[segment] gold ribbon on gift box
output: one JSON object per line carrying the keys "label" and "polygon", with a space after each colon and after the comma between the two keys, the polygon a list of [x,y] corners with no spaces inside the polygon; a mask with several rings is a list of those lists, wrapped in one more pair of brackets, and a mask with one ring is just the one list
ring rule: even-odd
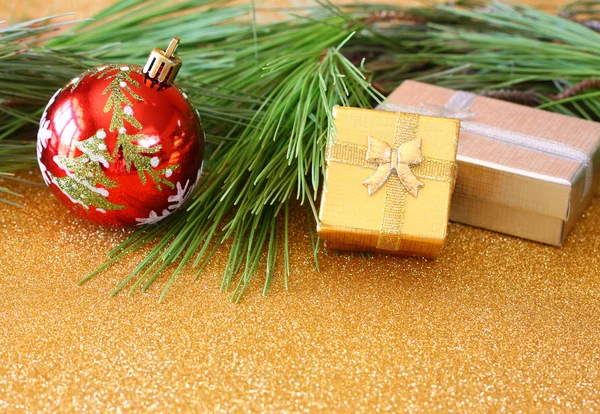
{"label": "gold ribbon on gift box", "polygon": [[370,196],[380,189],[386,190],[383,217],[376,249],[392,251],[400,250],[407,198],[411,195],[418,198],[419,188],[427,185],[420,180],[430,180],[446,182],[454,184],[456,179],[457,165],[455,161],[442,160],[424,156],[421,152],[421,143],[417,136],[420,115],[409,113],[397,113],[395,125],[393,145],[367,134],[364,146],[337,140],[327,149],[326,161],[342,163],[375,170],[374,174],[363,183]]}

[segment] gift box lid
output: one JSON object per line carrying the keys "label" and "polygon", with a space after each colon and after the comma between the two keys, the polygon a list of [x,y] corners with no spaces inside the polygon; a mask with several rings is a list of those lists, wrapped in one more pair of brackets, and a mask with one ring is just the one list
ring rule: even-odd
{"label": "gift box lid", "polygon": [[578,214],[589,201],[598,187],[600,155],[600,124],[593,122],[498,100],[413,81],[405,81],[388,98],[381,108],[387,110],[413,112],[461,119],[461,131],[458,150],[459,175],[455,195],[475,199],[504,207],[521,210],[567,221],[571,214]]}

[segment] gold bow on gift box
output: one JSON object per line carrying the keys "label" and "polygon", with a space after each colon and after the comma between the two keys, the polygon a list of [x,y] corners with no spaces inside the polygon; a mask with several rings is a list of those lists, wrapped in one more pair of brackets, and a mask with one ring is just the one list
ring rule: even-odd
{"label": "gold bow on gift box", "polygon": [[369,135],[366,157],[367,162],[371,164],[377,164],[378,166],[374,174],[362,183],[367,186],[369,195],[373,194],[381,188],[386,182],[392,173],[396,173],[404,187],[412,196],[417,197],[419,188],[425,185],[411,171],[410,166],[420,164],[423,160],[421,149],[421,140],[417,139],[401,144],[397,149],[390,146],[387,142],[378,140]]}
{"label": "gold bow on gift box", "polygon": [[[422,143],[421,139],[417,137],[417,126],[419,115],[404,113],[398,113],[398,128],[396,128],[393,147],[389,143],[375,138],[371,135],[366,135],[367,146],[358,145],[342,141],[336,141],[327,150],[327,161],[348,164],[363,168],[375,169],[374,174],[362,183],[367,187],[369,195],[373,195],[388,182],[392,173],[396,173],[400,180],[403,188],[414,197],[418,197],[418,190],[425,184],[418,178],[439,181],[454,182],[456,177],[456,162],[423,157],[421,149]],[[400,191],[395,183],[391,183],[392,191]]]}

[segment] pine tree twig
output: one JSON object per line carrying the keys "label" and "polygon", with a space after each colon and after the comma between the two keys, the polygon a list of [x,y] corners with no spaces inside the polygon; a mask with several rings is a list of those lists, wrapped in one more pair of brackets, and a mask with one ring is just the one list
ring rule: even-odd
{"label": "pine tree twig", "polygon": [[377,82],[376,81],[372,81],[371,84],[372,87],[379,92],[383,94],[384,94],[385,90],[383,86]]}
{"label": "pine tree twig", "polygon": [[482,96],[493,98],[528,106],[536,106],[541,104],[542,102],[538,96],[536,91],[532,90],[504,89],[497,90],[493,90],[485,91],[479,94]]}
{"label": "pine tree twig", "polygon": [[582,20],[577,22],[583,25],[597,32],[600,32],[600,21],[596,20]]}
{"label": "pine tree twig", "polygon": [[[489,97],[528,106],[537,106],[543,103],[539,96],[539,92],[532,89],[527,90],[511,89],[501,89],[497,90],[484,91],[479,94],[482,96]],[[559,101],[579,95],[591,89],[595,89],[600,88],[600,80],[595,80],[591,79],[582,81],[572,86],[557,94],[553,94],[547,95],[550,100]]]}
{"label": "pine tree twig", "polygon": [[383,10],[370,13],[363,21],[366,25],[372,25],[376,23],[401,22],[421,23],[425,23],[429,20],[427,18],[402,11],[392,10]]}
{"label": "pine tree twig", "polygon": [[329,49],[324,49],[321,53],[318,60],[320,65],[321,64],[325,61],[329,53]]}
{"label": "pine tree twig", "polygon": [[557,94],[549,96],[553,100],[562,100],[576,96],[581,94],[591,89],[595,89],[600,88],[600,80],[592,79],[587,79],[579,82],[573,86],[567,88],[563,91]]}

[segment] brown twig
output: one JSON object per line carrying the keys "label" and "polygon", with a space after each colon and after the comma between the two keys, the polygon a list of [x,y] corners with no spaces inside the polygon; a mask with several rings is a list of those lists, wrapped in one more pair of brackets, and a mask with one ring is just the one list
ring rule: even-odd
{"label": "brown twig", "polygon": [[[481,95],[488,97],[507,101],[529,106],[536,106],[541,104],[542,102],[538,95],[539,93],[534,90],[499,89],[501,90],[495,90],[482,92]],[[581,94],[591,89],[596,89],[600,88],[600,80],[591,79],[582,81],[572,86],[557,94],[548,94],[547,97],[554,101],[558,101],[570,98]]]}
{"label": "brown twig", "polygon": [[549,96],[553,100],[561,100],[569,98],[580,94],[590,89],[600,88],[600,80],[590,79],[579,82],[573,86],[567,88],[563,91],[557,94]]}
{"label": "brown twig", "polygon": [[542,103],[535,91],[531,90],[500,89],[500,90],[483,91],[480,95],[492,98],[517,103],[522,105],[531,106],[536,106]]}
{"label": "brown twig", "polygon": [[426,18],[408,13],[399,11],[389,10],[383,10],[370,13],[367,18],[363,19],[365,23],[370,25],[370,24],[386,22],[395,21],[400,21],[416,23],[424,23],[428,21]]}
{"label": "brown twig", "polygon": [[329,50],[328,48],[323,50],[322,51],[319,58],[319,62],[320,64],[323,63],[329,53],[330,48]]}
{"label": "brown twig", "polygon": [[600,32],[600,21],[596,20],[583,20],[577,22],[597,32]]}
{"label": "brown twig", "polygon": [[381,93],[384,93],[385,91],[382,85],[375,81],[372,81],[371,84],[372,87],[376,90]]}

